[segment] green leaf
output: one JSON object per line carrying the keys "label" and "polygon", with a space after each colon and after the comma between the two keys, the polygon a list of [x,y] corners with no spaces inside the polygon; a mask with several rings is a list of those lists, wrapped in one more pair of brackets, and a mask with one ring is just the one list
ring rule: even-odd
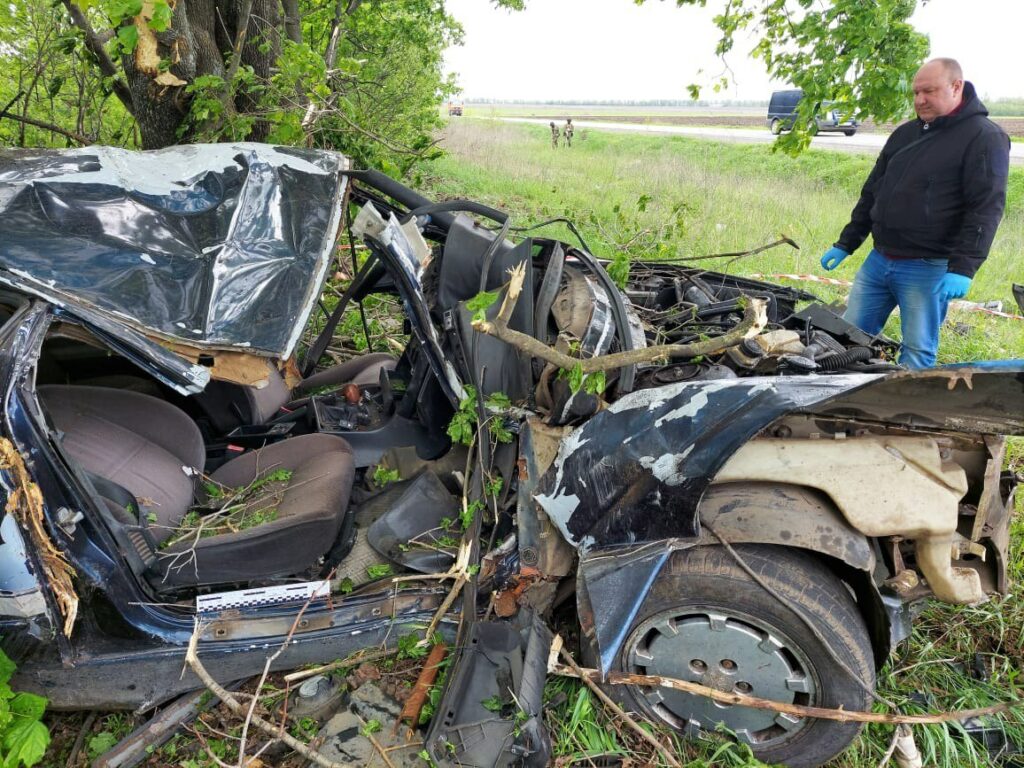
{"label": "green leaf", "polygon": [[126,25],[118,28],[117,33],[117,39],[120,44],[120,50],[125,55],[131,54],[136,48],[138,41],[138,29],[133,25]]}
{"label": "green leaf", "polygon": [[597,371],[586,376],[584,383],[584,389],[587,393],[598,396],[602,394],[606,388],[606,375],[605,371]]}
{"label": "green leaf", "polygon": [[104,731],[91,737],[88,742],[87,748],[90,758],[94,759],[105,753],[115,746],[118,742],[117,737],[112,733],[108,731]]}
{"label": "green leaf", "polygon": [[511,407],[511,400],[504,392],[498,391],[487,396],[486,401],[487,406],[497,409],[507,409]]}
{"label": "green leaf", "polygon": [[345,576],[340,582],[338,586],[339,589],[342,594],[348,594],[352,592],[354,588],[354,583],[351,578]]}
{"label": "green leaf", "polygon": [[568,380],[570,390],[574,395],[580,391],[583,381],[584,376],[581,363],[576,363],[573,368],[569,371]]}
{"label": "green leaf", "polygon": [[0,649],[0,683],[6,683],[12,676],[16,668],[16,666],[12,660]]}
{"label": "green leaf", "polygon": [[373,579],[383,578],[392,574],[391,564],[379,564],[368,566],[366,570],[369,577]]}
{"label": "green leaf", "polygon": [[38,721],[23,720],[14,724],[4,735],[3,746],[6,752],[4,766],[12,768],[19,766],[33,766],[42,759],[50,742],[50,735],[46,727]]}
{"label": "green leaf", "polygon": [[163,32],[170,28],[171,24],[172,12],[170,7],[166,0],[156,0],[154,4],[153,13],[152,17],[149,22],[149,27],[156,32]]}
{"label": "green leaf", "polygon": [[382,723],[376,719],[370,719],[365,724],[360,731],[362,735],[368,738],[369,736],[382,730]]}
{"label": "green leaf", "polygon": [[481,701],[481,705],[487,710],[491,712],[499,712],[502,707],[502,703],[499,697],[496,695]]}
{"label": "green leaf", "polygon": [[11,712],[17,716],[31,720],[40,720],[48,703],[46,698],[27,692],[18,692],[10,703]]}
{"label": "green leaf", "polygon": [[499,296],[499,292],[495,291],[485,291],[479,293],[475,296],[466,302],[466,308],[474,313],[472,318],[474,322],[481,322],[486,321],[486,310],[492,306],[497,300]]}

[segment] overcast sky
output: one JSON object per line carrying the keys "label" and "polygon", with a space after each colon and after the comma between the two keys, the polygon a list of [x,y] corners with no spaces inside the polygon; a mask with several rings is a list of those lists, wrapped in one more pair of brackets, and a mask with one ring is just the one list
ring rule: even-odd
{"label": "overcast sky", "polygon": [[[487,0],[447,0],[448,11],[465,26],[465,45],[451,48],[446,57],[447,70],[456,73],[465,99],[482,98],[532,100],[573,99],[687,99],[686,86],[692,82],[706,84],[723,69],[713,52],[717,36],[711,18],[720,11],[724,0],[708,0],[708,8],[677,8],[673,1],[650,0],[638,8],[631,0],[528,0],[525,12],[495,10]],[[1021,30],[1024,23],[1024,0],[931,0],[915,13],[914,26],[931,37],[931,55],[956,57],[983,97],[1000,98],[1024,96],[1024,65],[1021,58]],[[761,63],[746,56],[753,43],[749,39],[731,52],[728,62],[735,76],[735,86],[717,95],[706,89],[703,97],[764,101],[773,87]]]}

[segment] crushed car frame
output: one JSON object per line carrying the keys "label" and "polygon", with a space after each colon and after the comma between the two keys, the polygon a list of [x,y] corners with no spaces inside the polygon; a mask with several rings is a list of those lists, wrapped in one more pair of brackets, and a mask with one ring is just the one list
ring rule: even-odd
{"label": "crushed car frame", "polygon": [[[203,683],[182,665],[194,630],[204,667],[222,683],[252,676],[289,639],[274,668],[329,661],[431,625],[455,642],[454,660],[425,743],[438,764],[544,765],[551,751],[540,713],[554,610],[576,604],[583,657],[601,670],[663,675],[779,701],[852,710],[869,708],[876,670],[910,629],[910,603],[925,598],[972,604],[1007,590],[1008,527],[1015,479],[1002,471],[1005,434],[1024,434],[1024,362],[983,363],[910,372],[892,364],[892,341],[868,337],[803,291],[666,262],[635,263],[619,286],[585,245],[514,233],[505,214],[469,200],[434,203],[375,171],[355,171],[333,153],[243,144],[181,147],[148,154],[101,148],[0,154],[0,390],[4,394],[0,458],[8,504],[0,529],[0,610],[4,651],[19,664],[14,685],[46,695],[54,708],[151,708]],[[623,686],[613,691],[627,708],[686,733],[724,723],[765,760],[817,766],[846,747],[859,726],[715,704],[678,691]],[[408,337],[399,355],[371,354],[323,368],[326,349],[345,308],[374,294],[398,297]],[[365,255],[334,309],[316,310],[341,230]],[[466,586],[443,616],[448,583],[433,577],[459,567]],[[255,488],[274,497],[269,503],[234,502]],[[382,486],[372,480],[382,466],[402,479]],[[483,707],[495,695],[525,715]]]}

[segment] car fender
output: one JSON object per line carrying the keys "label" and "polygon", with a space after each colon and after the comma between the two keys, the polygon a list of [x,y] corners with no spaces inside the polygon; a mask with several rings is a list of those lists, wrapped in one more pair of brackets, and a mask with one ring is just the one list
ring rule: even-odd
{"label": "car fender", "polygon": [[[866,575],[874,569],[875,559],[868,537],[853,528],[824,493],[800,486],[766,483],[729,483],[712,486],[705,495],[699,509],[702,530],[696,539],[673,539],[626,548],[594,550],[582,555],[577,574],[577,598],[582,630],[591,636],[598,652],[600,670],[609,671],[631,625],[673,550],[703,545],[717,545],[721,542],[773,544],[811,550],[838,561]],[[883,658],[888,654],[890,625],[884,612],[871,605],[865,618],[872,624],[872,634]],[[862,583],[870,585],[870,578],[863,578]]]}
{"label": "car fender", "polygon": [[813,489],[795,485],[755,482],[751,483],[729,483],[712,485],[702,500],[699,511],[702,530],[696,544],[719,544],[719,537],[730,543],[753,543],[774,544],[810,550],[841,561],[858,570],[869,572],[874,569],[875,559],[868,537],[851,526],[828,496]]}
{"label": "car fender", "polygon": [[581,556],[590,551],[701,535],[697,507],[718,473],[738,450],[778,419],[793,412],[825,418],[858,419],[897,426],[945,432],[988,434],[1024,434],[1024,360],[882,374],[792,377],[760,377],[675,384],[631,392],[561,439],[556,459],[538,483],[533,500]]}

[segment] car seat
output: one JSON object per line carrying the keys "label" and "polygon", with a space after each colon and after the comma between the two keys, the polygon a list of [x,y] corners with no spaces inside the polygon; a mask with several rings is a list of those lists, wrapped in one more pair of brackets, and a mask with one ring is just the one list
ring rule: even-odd
{"label": "car seat", "polygon": [[[94,486],[124,530],[140,527],[146,533],[142,547],[147,577],[158,589],[241,583],[305,572],[330,550],[342,529],[354,477],[353,453],[346,440],[324,433],[298,436],[237,457],[213,472],[208,480],[228,489],[243,488],[277,470],[289,470],[272,519],[247,529],[181,541],[165,546],[196,503],[199,473],[205,461],[205,449],[198,427],[185,413],[164,400],[136,392],[89,386],[43,385],[37,391],[67,454],[95,481]],[[133,536],[137,552],[141,542]]]}

